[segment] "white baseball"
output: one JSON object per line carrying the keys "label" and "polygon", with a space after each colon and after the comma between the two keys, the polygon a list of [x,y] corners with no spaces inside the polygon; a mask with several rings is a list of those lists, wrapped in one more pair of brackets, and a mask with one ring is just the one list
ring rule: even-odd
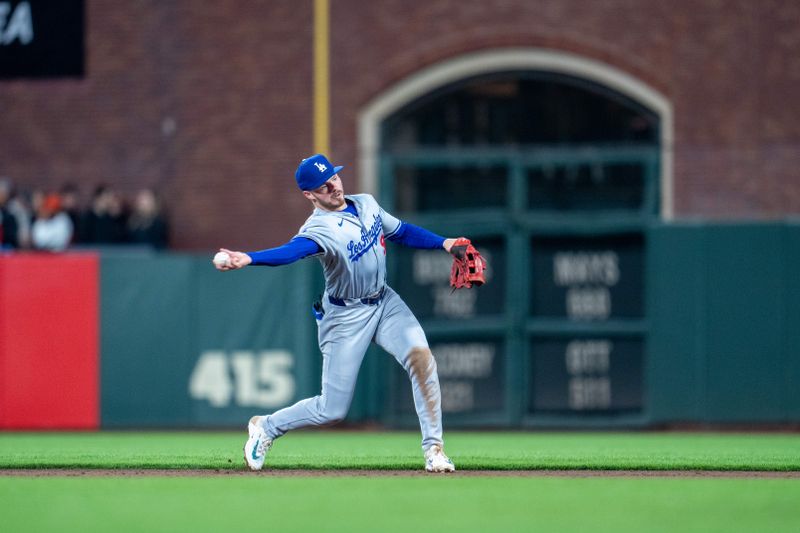
{"label": "white baseball", "polygon": [[230,266],[230,259],[231,259],[229,254],[225,252],[219,252],[215,254],[213,259],[213,263],[218,266]]}

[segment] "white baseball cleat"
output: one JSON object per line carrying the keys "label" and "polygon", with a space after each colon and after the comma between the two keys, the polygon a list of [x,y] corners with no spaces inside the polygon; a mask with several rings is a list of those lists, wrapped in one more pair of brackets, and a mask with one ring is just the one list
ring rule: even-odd
{"label": "white baseball cleat", "polygon": [[273,441],[267,435],[260,423],[261,416],[253,416],[250,420],[248,426],[249,437],[244,446],[244,456],[247,466],[253,471],[262,469],[265,459],[267,453],[271,448]]}
{"label": "white baseball cleat", "polygon": [[425,457],[426,463],[425,468],[427,472],[455,472],[455,467],[453,463],[447,456],[439,445],[432,445],[425,453]]}

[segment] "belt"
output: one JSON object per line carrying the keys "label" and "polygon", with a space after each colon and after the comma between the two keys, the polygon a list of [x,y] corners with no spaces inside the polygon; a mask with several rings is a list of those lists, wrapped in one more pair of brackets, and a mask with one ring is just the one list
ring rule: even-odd
{"label": "belt", "polygon": [[366,305],[376,305],[381,302],[385,294],[385,287],[376,296],[368,298],[352,299],[341,299],[328,295],[328,299],[331,304],[343,307],[359,303]]}

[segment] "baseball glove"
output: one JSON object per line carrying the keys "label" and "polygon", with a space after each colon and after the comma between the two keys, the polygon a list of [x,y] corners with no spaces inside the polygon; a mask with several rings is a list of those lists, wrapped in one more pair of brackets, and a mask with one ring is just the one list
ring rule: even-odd
{"label": "baseball glove", "polygon": [[449,252],[454,256],[450,278],[450,284],[453,290],[461,288],[470,288],[473,286],[482,286],[485,282],[484,271],[487,265],[485,261],[476,248],[472,245],[470,240],[462,237],[455,240]]}

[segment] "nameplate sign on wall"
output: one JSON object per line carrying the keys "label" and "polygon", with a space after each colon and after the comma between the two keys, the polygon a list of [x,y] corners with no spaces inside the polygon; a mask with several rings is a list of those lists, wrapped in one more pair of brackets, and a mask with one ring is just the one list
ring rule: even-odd
{"label": "nameplate sign on wall", "polygon": [[31,78],[83,77],[85,72],[84,59],[84,0],[61,0],[57,1],[35,0],[0,1],[0,79]]}

